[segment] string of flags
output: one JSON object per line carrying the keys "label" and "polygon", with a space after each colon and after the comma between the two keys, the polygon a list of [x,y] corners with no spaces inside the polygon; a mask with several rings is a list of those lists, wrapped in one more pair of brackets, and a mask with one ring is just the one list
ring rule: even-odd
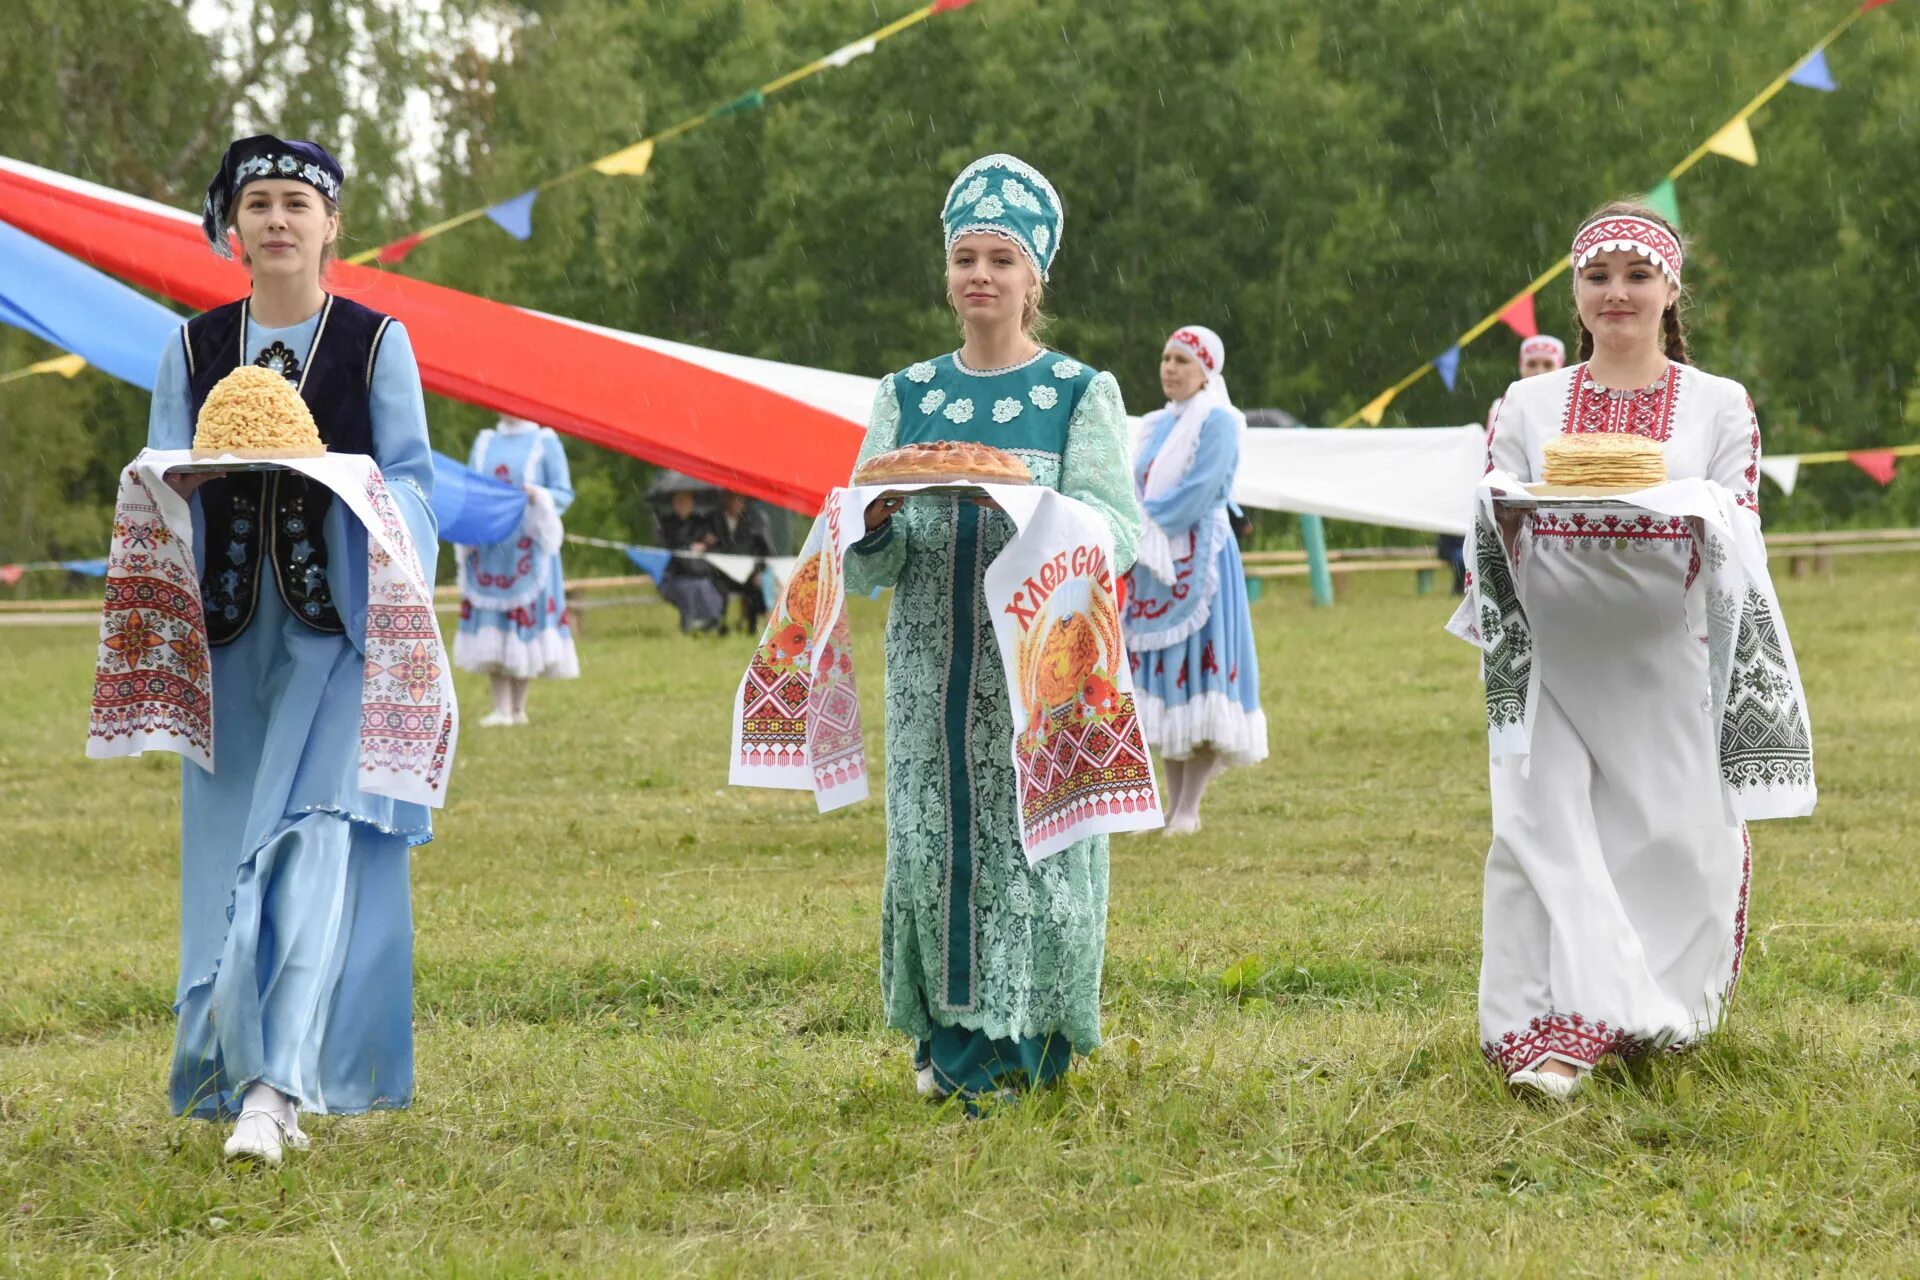
{"label": "string of flags", "polygon": [[[1892,0],[1864,0],[1813,46],[1674,167],[1647,194],[1648,203],[1677,227],[1681,221],[1675,182],[1710,153],[1753,167],[1760,161],[1749,120],[1788,84],[1822,92],[1835,92],[1838,87],[1825,53],[1828,46],[1867,13]],[[1445,351],[1416,367],[1339,424],[1343,428],[1361,424],[1379,426],[1389,405],[1400,393],[1431,371],[1438,374],[1448,391],[1455,389],[1464,348],[1497,324],[1504,324],[1523,339],[1539,333],[1534,303],[1536,293],[1570,267],[1564,255],[1521,290],[1458,337]]]}
{"label": "string of flags", "polygon": [[758,87],[609,154],[555,176],[498,203],[476,207],[346,259],[355,264],[374,262],[387,266],[400,264],[423,242],[483,218],[517,240],[526,241],[532,237],[534,205],[541,193],[591,174],[618,177],[641,177],[649,170],[657,145],[685,134],[708,123],[760,109],[769,97],[823,71],[842,68],[874,51],[880,43],[939,14],[964,8],[974,0],[934,0],[862,37]]}
{"label": "string of flags", "polygon": [[1761,472],[1776,483],[1784,493],[1791,494],[1796,486],[1801,466],[1844,462],[1853,464],[1883,487],[1890,485],[1895,478],[1898,458],[1920,456],[1920,444],[1905,445],[1859,450],[1813,452],[1763,457],[1760,464]]}

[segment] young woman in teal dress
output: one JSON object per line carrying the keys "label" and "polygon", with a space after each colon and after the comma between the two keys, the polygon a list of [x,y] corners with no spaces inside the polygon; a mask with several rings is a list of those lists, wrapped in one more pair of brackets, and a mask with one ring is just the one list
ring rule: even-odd
{"label": "young woman in teal dress", "polygon": [[[894,587],[886,632],[886,799],[888,839],[881,945],[881,980],[888,1024],[913,1038],[916,1082],[923,1095],[975,1097],[1053,1081],[1100,1040],[1099,999],[1108,898],[1108,838],[1090,838],[1029,867],[1019,838],[1008,687],[983,595],[984,571],[1015,532],[1011,520],[989,502],[921,497],[876,501],[867,511],[868,534],[847,557],[850,591]],[[905,444],[938,440],[977,441],[1017,454],[1036,480],[1086,504],[1108,520],[1119,574],[1131,565],[1142,517],[1132,489],[1124,408],[1116,379],[1035,341],[1044,285],[1059,247],[1064,210],[1049,181],[1014,156],[992,155],[972,163],[954,181],[944,208],[948,298],[965,332],[960,350],[916,363],[881,381],[860,461]]]}
{"label": "young woman in teal dress", "polygon": [[[170,1092],[175,1113],[237,1121],[225,1154],[279,1164],[285,1149],[307,1147],[298,1112],[349,1113],[408,1105],[413,1088],[409,850],[432,838],[430,809],[360,790],[358,765],[367,598],[367,534],[342,501],[295,471],[168,477],[190,501],[211,657],[216,734],[214,772],[183,762],[180,978]],[[147,441],[153,449],[189,448],[199,407],[216,381],[243,362],[278,370],[300,390],[330,451],[371,454],[432,580],[437,531],[429,500],[433,472],[421,384],[406,330],[395,320],[326,291],[322,279],[339,232],[340,167],[319,145],[262,135],[234,142],[208,190],[203,227],[215,251],[230,257],[229,234],[237,235],[253,283],[249,296],[190,319],[161,355]]]}

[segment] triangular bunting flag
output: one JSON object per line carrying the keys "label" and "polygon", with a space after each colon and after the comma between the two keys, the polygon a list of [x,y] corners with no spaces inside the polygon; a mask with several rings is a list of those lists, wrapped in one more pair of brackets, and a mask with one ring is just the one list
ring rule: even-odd
{"label": "triangular bunting flag", "polygon": [[1796,485],[1800,462],[1798,456],[1789,455],[1778,457],[1762,457],[1759,467],[1762,474],[1775,482],[1783,494],[1791,495]]}
{"label": "triangular bunting flag", "polygon": [[1461,349],[1457,346],[1453,346],[1432,361],[1443,382],[1449,391],[1455,389],[1456,382],[1461,356]]}
{"label": "triangular bunting flag", "polygon": [[87,367],[87,361],[81,355],[69,354],[37,363],[31,367],[31,371],[37,373],[56,373],[70,380]]}
{"label": "triangular bunting flag", "polygon": [[10,587],[17,584],[23,576],[25,571],[24,566],[17,564],[0,565],[0,583]]}
{"label": "triangular bunting flag", "polygon": [[[931,13],[936,14],[953,11],[967,6],[973,0],[936,0],[931,9]],[[1887,0],[1879,0],[1883,3]]]}
{"label": "triangular bunting flag", "polygon": [[1891,2],[1891,0],[1864,0],[1860,7],[1860,12],[1865,13]]}
{"label": "triangular bunting flag", "polygon": [[1896,456],[1890,449],[1852,451],[1847,455],[1851,462],[1883,486],[1890,485],[1895,477],[1896,467]]}
{"label": "triangular bunting flag", "polygon": [[487,210],[486,216],[503,230],[518,240],[525,241],[531,237],[532,231],[531,217],[534,204],[539,193],[537,189],[531,189]]}
{"label": "triangular bunting flag", "polygon": [[654,141],[646,139],[601,158],[592,164],[596,172],[609,176],[641,176],[647,172],[654,152]]}
{"label": "triangular bunting flag", "polygon": [[1382,393],[1360,410],[1357,416],[1368,425],[1377,427],[1382,420],[1385,410],[1397,394],[1397,390],[1391,389]]}
{"label": "triangular bunting flag", "polygon": [[376,253],[376,260],[383,265],[393,265],[404,261],[409,254],[422,243],[424,236],[417,234],[413,234],[381,247]]}
{"label": "triangular bunting flag", "polygon": [[1534,295],[1530,293],[1519,296],[1500,312],[1499,319],[1510,327],[1515,333],[1524,338],[1536,336],[1539,331],[1536,317]]}
{"label": "triangular bunting flag", "polygon": [[754,89],[719,107],[710,112],[709,118],[716,119],[747,111],[758,109],[764,106],[764,95],[761,89]]}
{"label": "triangular bunting flag", "polygon": [[1707,146],[1709,151],[1751,166],[1758,165],[1758,155],[1750,128],[1744,116],[1730,122],[1709,139]]}
{"label": "triangular bunting flag", "polygon": [[623,549],[630,561],[657,582],[662,579],[672,558],[670,554],[664,550],[634,546],[628,546]]}
{"label": "triangular bunting flag", "polygon": [[854,60],[873,52],[878,44],[874,38],[870,37],[845,46],[827,55],[821,60],[828,65],[838,68],[844,67]]}
{"label": "triangular bunting flag", "polygon": [[1647,193],[1647,204],[1677,228],[1681,225],[1676,188],[1672,178],[1663,180]]}
{"label": "triangular bunting flag", "polygon": [[1838,86],[1833,78],[1823,49],[1817,49],[1790,75],[1790,83],[1804,87],[1825,92],[1835,92]]}

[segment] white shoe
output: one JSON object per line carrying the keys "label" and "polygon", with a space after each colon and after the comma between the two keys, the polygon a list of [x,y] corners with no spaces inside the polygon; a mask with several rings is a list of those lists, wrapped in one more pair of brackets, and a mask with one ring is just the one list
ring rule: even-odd
{"label": "white shoe", "polygon": [[1191,815],[1176,813],[1167,819],[1164,829],[1165,836],[1182,836],[1197,833],[1201,827],[1200,819],[1196,813]]}
{"label": "white shoe", "polygon": [[509,726],[515,723],[515,717],[510,713],[496,710],[488,713],[478,723],[483,727],[496,727]]}
{"label": "white shoe", "polygon": [[[263,1110],[248,1110],[243,1112],[224,1147],[225,1158],[232,1160],[256,1160],[271,1166],[281,1165],[288,1135],[279,1115]],[[303,1134],[299,1146],[305,1146]]]}
{"label": "white shoe", "polygon": [[1517,1089],[1529,1089],[1547,1097],[1559,1100],[1571,1099],[1582,1090],[1586,1077],[1585,1071],[1571,1076],[1562,1074],[1531,1070],[1524,1070],[1515,1073],[1508,1078],[1509,1085]]}
{"label": "white shoe", "polygon": [[524,726],[529,724],[529,720],[525,711],[521,710],[514,713],[511,719],[511,723],[516,726]]}
{"label": "white shoe", "polygon": [[915,1086],[917,1094],[923,1097],[938,1097],[939,1091],[934,1071],[931,1066],[918,1068],[915,1072]]}

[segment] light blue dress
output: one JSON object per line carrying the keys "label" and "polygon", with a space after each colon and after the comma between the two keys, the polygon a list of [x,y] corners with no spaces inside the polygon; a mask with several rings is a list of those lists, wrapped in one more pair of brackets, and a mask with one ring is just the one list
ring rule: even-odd
{"label": "light blue dress", "polygon": [[575,497],[561,439],[551,429],[528,424],[522,429],[486,429],[476,438],[469,460],[470,469],[517,486],[535,485],[551,501],[531,500],[520,526],[506,541],[461,549],[461,618],[455,641],[455,662],[460,668],[519,678],[575,678],[579,673],[558,548],[560,518]]}
{"label": "light blue dress", "polygon": [[[294,619],[265,575],[252,622],[232,643],[212,649],[215,772],[183,761],[180,974],[174,1005],[178,1020],[169,1091],[174,1112],[215,1120],[238,1112],[241,1095],[256,1080],[274,1086],[308,1112],[349,1113],[408,1105],[412,1091],[412,926],[409,896],[409,849],[432,838],[430,809],[361,791],[357,784],[366,591],[366,532],[343,502],[335,501],[324,523],[330,591],[347,632],[326,635]],[[379,347],[369,393],[374,455],[432,579],[438,530],[428,502],[433,473],[420,377],[407,333],[394,321]],[[148,442],[155,449],[185,449],[192,443],[193,415],[185,358],[177,336],[162,359],[152,403]],[[287,328],[248,327],[247,359],[277,342],[296,352],[310,352],[318,314]],[[196,558],[206,563],[200,504],[195,501]]]}
{"label": "light blue dress", "polygon": [[[1239,459],[1239,423],[1231,412],[1216,406],[1203,421],[1195,458],[1178,484],[1163,496],[1141,502],[1145,514],[1166,532],[1175,545],[1175,583],[1167,584],[1138,564],[1129,575],[1125,634],[1142,728],[1149,746],[1168,759],[1184,760],[1200,749],[1214,750],[1230,765],[1255,764],[1268,755],[1266,725],[1259,699],[1259,675],[1243,567],[1227,514]],[[1179,418],[1172,409],[1163,409],[1147,416],[1134,468],[1135,491],[1143,493],[1147,477]],[[1191,533],[1191,553],[1179,558]]]}

